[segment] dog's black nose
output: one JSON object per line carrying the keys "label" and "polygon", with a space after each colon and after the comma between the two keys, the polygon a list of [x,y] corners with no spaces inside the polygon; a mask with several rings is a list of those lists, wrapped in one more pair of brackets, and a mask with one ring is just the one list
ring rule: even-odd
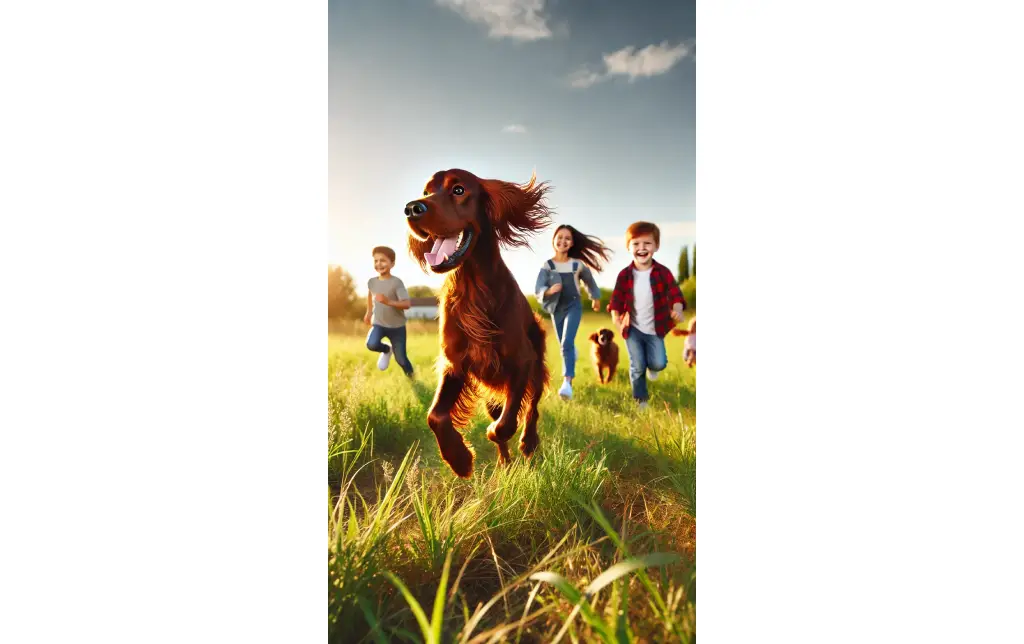
{"label": "dog's black nose", "polygon": [[412,201],[407,204],[404,210],[406,217],[412,219],[417,219],[423,216],[427,211],[427,205],[420,201]]}

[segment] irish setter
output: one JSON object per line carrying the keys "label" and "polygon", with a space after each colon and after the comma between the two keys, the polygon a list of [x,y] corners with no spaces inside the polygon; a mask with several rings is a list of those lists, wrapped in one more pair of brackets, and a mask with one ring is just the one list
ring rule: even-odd
{"label": "irish setter", "polygon": [[[619,360],[619,349],[614,340],[615,334],[611,329],[603,328],[588,337],[592,344],[591,358],[598,374],[598,383],[606,384],[611,382],[616,372]],[[609,371],[606,378],[605,370]]]}
{"label": "irish setter", "polygon": [[528,235],[550,225],[550,213],[544,202],[547,184],[537,182],[534,175],[526,185],[479,178],[466,170],[438,171],[427,183],[422,196],[406,205],[409,253],[424,269],[446,276],[440,295],[440,328],[439,383],[426,422],[434,433],[443,459],[460,478],[472,475],[474,454],[458,430],[467,426],[481,397],[493,421],[487,429],[487,438],[497,445],[499,464],[511,463],[507,441],[514,436],[521,422],[526,422],[518,448],[528,459],[538,447],[538,404],[550,377],[544,362],[545,332],[501,256],[500,248],[528,246]]}

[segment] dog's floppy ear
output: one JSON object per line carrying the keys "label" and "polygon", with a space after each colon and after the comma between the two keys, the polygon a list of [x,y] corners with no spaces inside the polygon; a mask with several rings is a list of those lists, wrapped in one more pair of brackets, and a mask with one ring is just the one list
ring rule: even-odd
{"label": "dog's floppy ear", "polygon": [[550,216],[551,212],[544,202],[544,197],[550,188],[546,182],[538,183],[535,173],[528,183],[522,185],[498,180],[481,179],[480,183],[486,196],[485,205],[487,216],[500,243],[507,248],[526,247],[530,244],[527,236],[543,229],[551,224]]}
{"label": "dog's floppy ear", "polygon": [[598,334],[599,333],[595,332],[589,336],[589,340],[596,343],[598,340]]}

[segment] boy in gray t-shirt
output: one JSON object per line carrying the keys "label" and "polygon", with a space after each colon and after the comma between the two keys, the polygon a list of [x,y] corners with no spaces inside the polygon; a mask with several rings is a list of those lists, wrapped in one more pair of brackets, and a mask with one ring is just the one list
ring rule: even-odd
{"label": "boy in gray t-shirt", "polygon": [[[381,353],[377,367],[382,371],[388,368],[393,352],[399,365],[409,378],[413,376],[413,370],[406,354],[406,320],[404,311],[411,306],[410,297],[402,281],[389,273],[395,262],[395,252],[390,248],[381,246],[373,248],[374,267],[380,277],[371,278],[368,282],[367,311],[363,322],[372,326],[367,338],[366,345],[369,350]],[[390,339],[391,347],[381,341],[385,338]]]}

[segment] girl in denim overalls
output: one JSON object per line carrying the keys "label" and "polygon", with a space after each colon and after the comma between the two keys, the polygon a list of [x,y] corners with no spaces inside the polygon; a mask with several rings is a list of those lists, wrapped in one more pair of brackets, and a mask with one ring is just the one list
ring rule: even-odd
{"label": "girl in denim overalls", "polygon": [[585,235],[571,226],[561,225],[555,231],[552,242],[555,253],[540,270],[535,289],[535,293],[543,308],[552,318],[557,338],[561,347],[564,381],[558,393],[564,399],[572,399],[572,381],[575,375],[576,352],[574,343],[582,315],[582,304],[579,285],[582,280],[588,290],[594,311],[600,311],[601,292],[592,274],[592,270],[600,272],[602,263],[608,260],[610,250],[596,237]]}

